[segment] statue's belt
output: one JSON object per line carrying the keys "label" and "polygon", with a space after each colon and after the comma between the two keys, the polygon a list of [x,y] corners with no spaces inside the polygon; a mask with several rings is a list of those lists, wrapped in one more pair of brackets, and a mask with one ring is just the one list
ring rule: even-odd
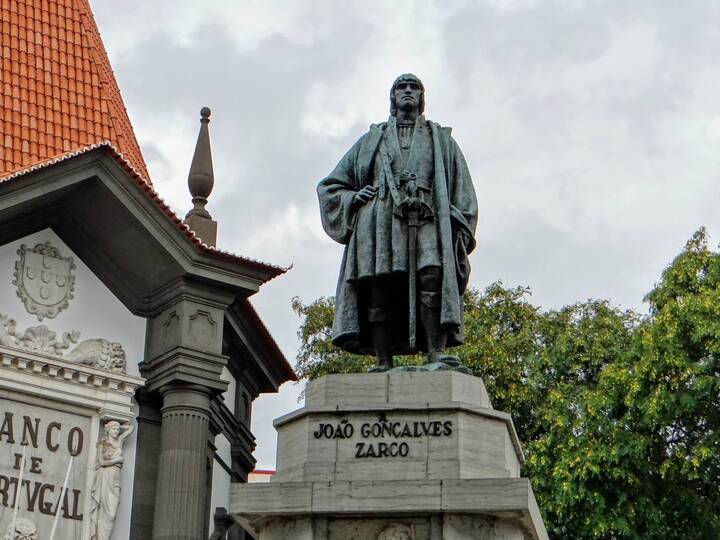
{"label": "statue's belt", "polygon": [[432,183],[431,179],[408,170],[403,171],[396,177],[391,168],[389,155],[384,139],[380,144],[379,151],[382,161],[384,175],[380,179],[379,191],[378,195],[380,199],[384,199],[386,195],[386,188],[390,192],[395,207],[399,208],[403,203],[407,197],[402,195],[399,188],[407,187],[409,192],[413,192],[417,189],[428,192],[432,191]]}

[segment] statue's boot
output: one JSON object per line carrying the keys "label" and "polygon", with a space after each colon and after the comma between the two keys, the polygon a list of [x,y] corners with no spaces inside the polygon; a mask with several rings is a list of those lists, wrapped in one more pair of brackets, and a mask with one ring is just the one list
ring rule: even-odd
{"label": "statue's boot", "polygon": [[458,356],[449,354],[444,351],[435,351],[428,354],[427,364],[442,363],[446,364],[451,367],[461,367],[460,359]]}
{"label": "statue's boot", "polygon": [[429,295],[439,295],[439,293],[428,293],[422,292],[421,297],[420,316],[426,336],[427,344],[427,363],[430,364],[440,362],[456,367],[461,365],[459,357],[445,353],[447,337],[446,333],[442,328],[440,324],[440,313],[439,304],[435,298]]}
{"label": "statue's boot", "polygon": [[371,323],[371,335],[376,354],[376,365],[370,368],[368,372],[381,372],[389,370],[393,367],[393,358],[388,343],[386,326],[384,322]]}

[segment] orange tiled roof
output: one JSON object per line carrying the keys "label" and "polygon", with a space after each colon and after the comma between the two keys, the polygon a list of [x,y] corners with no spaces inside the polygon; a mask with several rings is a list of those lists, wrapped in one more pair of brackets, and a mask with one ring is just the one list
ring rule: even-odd
{"label": "orange tiled roof", "polygon": [[118,149],[133,168],[148,182],[149,176],[89,5],[87,0],[0,0],[0,31],[2,64],[0,70],[0,85],[2,89],[2,108],[0,123],[0,177],[102,141],[109,141]]}

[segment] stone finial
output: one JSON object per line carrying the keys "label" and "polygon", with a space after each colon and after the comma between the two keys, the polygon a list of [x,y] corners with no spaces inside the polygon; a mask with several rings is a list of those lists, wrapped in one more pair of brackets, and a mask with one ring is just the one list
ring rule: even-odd
{"label": "stone finial", "polygon": [[207,107],[203,107],[200,112],[201,116],[201,125],[188,177],[188,186],[192,197],[193,207],[186,216],[185,222],[205,244],[216,246],[217,230],[217,225],[206,208],[209,196],[214,186],[214,177],[210,142],[208,125],[210,120],[211,110]]}
{"label": "stone finial", "polygon": [[208,107],[203,107],[200,112],[201,116],[201,124],[193,158],[190,169],[188,179],[188,184],[194,206],[187,215],[197,215],[208,218],[212,218],[204,206],[208,203],[208,198],[214,186],[214,177],[208,125],[211,112]]}

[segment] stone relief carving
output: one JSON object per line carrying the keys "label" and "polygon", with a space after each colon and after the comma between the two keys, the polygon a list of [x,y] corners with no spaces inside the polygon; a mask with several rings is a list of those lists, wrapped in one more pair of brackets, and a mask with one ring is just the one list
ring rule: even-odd
{"label": "stone relief carving", "polygon": [[193,314],[189,316],[189,328],[190,334],[197,343],[205,343],[212,342],[215,338],[217,334],[217,324],[209,311],[202,310],[198,310]]}
{"label": "stone relief carving", "polygon": [[397,524],[392,524],[382,530],[378,537],[378,540],[415,540],[415,533],[413,527],[407,525],[396,523]]}
{"label": "stone relief carving", "polygon": [[82,342],[64,357],[69,360],[102,369],[119,372],[125,372],[126,368],[126,354],[121,344],[108,341],[104,339],[90,339]]}
{"label": "stone relief carving", "polygon": [[14,346],[16,342],[16,322],[12,319],[5,315],[0,314],[0,346]]}
{"label": "stone relief carving", "polygon": [[[61,339],[45,325],[40,325],[28,328],[24,332],[18,331],[16,321],[8,316],[0,313],[0,346],[11,347],[37,353],[53,355],[76,363],[121,373],[126,373],[126,354],[121,344],[112,342],[101,338],[84,340],[78,344],[80,333],[75,330],[63,333]],[[74,344],[78,345],[67,354],[67,350]]]}
{"label": "stone relief carving", "polygon": [[28,312],[36,316],[40,322],[45,318],[54,318],[64,309],[68,307],[69,301],[73,298],[75,279],[73,272],[76,267],[72,257],[63,257],[57,248],[53,247],[50,242],[38,243],[34,248],[30,249],[23,243],[18,251],[19,259],[16,261],[13,284],[17,286],[17,293]]}
{"label": "stone relief carving", "polygon": [[37,528],[33,522],[26,518],[18,518],[15,523],[15,531],[10,530],[13,528],[12,523],[8,527],[5,535],[2,539],[6,540],[39,540]]}
{"label": "stone relief carving", "polygon": [[122,425],[118,422],[113,420],[106,423],[104,427],[104,436],[97,445],[97,456],[93,486],[91,492],[90,529],[90,540],[110,540],[114,526],[120,501],[121,488],[120,479],[122,465],[124,460],[123,453],[123,443],[135,428],[127,424]]}
{"label": "stone relief carving", "polygon": [[65,332],[61,340],[57,338],[56,332],[52,331],[45,325],[40,325],[28,328],[23,334],[16,334],[18,344],[20,348],[30,351],[58,356],[62,356],[64,351],[68,349],[70,345],[76,343],[79,337],[78,331]]}
{"label": "stone relief carving", "polygon": [[172,336],[177,335],[180,325],[180,317],[177,312],[173,310],[167,314],[161,328],[161,338],[159,348],[163,350],[172,343]]}

